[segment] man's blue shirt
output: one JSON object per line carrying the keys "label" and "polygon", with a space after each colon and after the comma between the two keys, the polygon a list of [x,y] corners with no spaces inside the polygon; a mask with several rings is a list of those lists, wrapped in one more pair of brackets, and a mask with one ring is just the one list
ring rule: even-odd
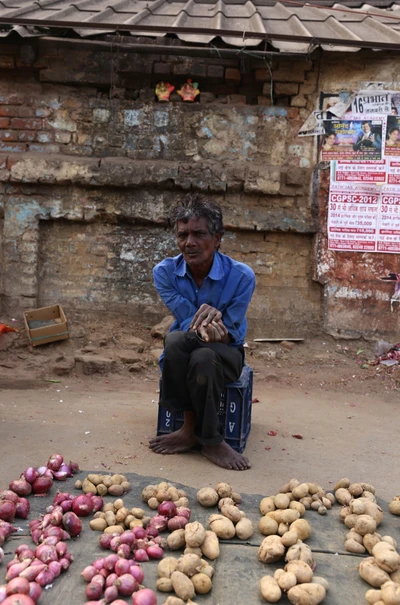
{"label": "man's blue shirt", "polygon": [[212,266],[209,273],[200,288],[195,283],[181,254],[175,257],[165,259],[154,267],[153,272],[155,285],[163,301],[175,318],[171,331],[181,330],[188,331],[193,317],[202,304],[208,304],[219,310],[222,314],[222,320],[231,337],[231,346],[237,347],[244,343],[247,327],[246,312],[255,287],[255,276],[253,270],[247,265],[219,252],[215,252]]}

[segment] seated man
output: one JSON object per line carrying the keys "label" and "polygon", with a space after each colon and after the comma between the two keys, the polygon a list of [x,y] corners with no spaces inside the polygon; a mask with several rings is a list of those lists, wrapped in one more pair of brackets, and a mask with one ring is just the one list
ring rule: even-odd
{"label": "seated man", "polygon": [[187,451],[200,444],[203,455],[219,466],[241,471],[251,467],[247,458],[233,450],[224,440],[224,432],[217,415],[221,393],[224,385],[236,381],[240,377],[244,362],[244,352],[243,345],[247,327],[246,312],[255,287],[255,277],[252,268],[218,252],[224,231],[221,208],[215,201],[194,194],[188,196],[173,210],[171,218],[177,241],[181,254],[172,258],[167,258],[154,268],[155,285],[163,301],[176,319],[165,339],[162,369],[162,389],[159,403],[172,412],[184,411],[184,424],[181,429],[170,434],[156,437],[150,440],[150,447],[155,453],[172,454]]}

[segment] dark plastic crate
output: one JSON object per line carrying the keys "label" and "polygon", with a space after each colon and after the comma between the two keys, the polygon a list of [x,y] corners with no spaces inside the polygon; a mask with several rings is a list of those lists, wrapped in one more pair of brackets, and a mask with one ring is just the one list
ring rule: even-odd
{"label": "dark plastic crate", "polygon": [[[238,381],[225,386],[222,392],[219,407],[218,414],[221,424],[225,427],[224,434],[225,441],[234,449],[241,454],[244,451],[251,427],[252,398],[253,380],[253,369],[249,366],[245,365]],[[182,427],[183,423],[183,412],[179,412],[175,414],[167,410],[163,406],[159,406],[157,430],[157,435],[167,434],[175,431]]]}

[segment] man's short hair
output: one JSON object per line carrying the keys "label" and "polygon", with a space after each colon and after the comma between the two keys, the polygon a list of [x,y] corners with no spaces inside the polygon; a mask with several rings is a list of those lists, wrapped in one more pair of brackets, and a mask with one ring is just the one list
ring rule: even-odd
{"label": "man's short hair", "polygon": [[193,218],[206,218],[210,235],[220,234],[222,236],[224,232],[222,210],[218,203],[214,200],[198,193],[194,193],[187,195],[180,201],[178,205],[174,207],[171,213],[171,223],[175,231],[177,230],[177,223],[180,221],[186,223]]}
{"label": "man's short hair", "polygon": [[369,125],[371,128],[371,124],[370,121],[366,120],[362,122],[361,126],[363,126],[365,124]]}

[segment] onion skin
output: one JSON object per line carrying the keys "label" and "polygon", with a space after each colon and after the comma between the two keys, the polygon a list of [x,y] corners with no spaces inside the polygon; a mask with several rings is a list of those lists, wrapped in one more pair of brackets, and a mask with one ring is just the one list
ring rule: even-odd
{"label": "onion skin", "polygon": [[104,592],[104,598],[106,603],[110,603],[115,602],[115,601],[118,597],[118,589],[117,587],[112,585],[112,586],[107,587],[105,591]]}
{"label": "onion skin", "polygon": [[157,597],[155,593],[151,589],[145,588],[134,593],[132,601],[132,605],[157,605]]}
{"label": "onion skin", "polygon": [[119,558],[117,554],[112,554],[104,558],[104,562],[103,566],[106,570],[110,571],[114,571],[114,569],[115,565]]}
{"label": "onion skin", "polygon": [[66,512],[62,518],[62,522],[65,529],[71,536],[71,537],[75,537],[79,535],[82,531],[82,522],[74,512],[70,511]]}
{"label": "onion skin", "polygon": [[47,463],[47,468],[54,472],[60,471],[59,470],[63,462],[63,456],[60,454],[53,454],[49,459]]}
{"label": "onion skin", "polygon": [[152,546],[147,547],[147,553],[150,559],[160,559],[163,557],[164,553],[163,549],[160,547],[156,545]]}
{"label": "onion skin", "polygon": [[151,520],[149,526],[150,527],[154,527],[158,532],[162,532],[166,530],[167,528],[168,520],[169,518],[165,516],[161,515],[155,515]]}
{"label": "onion skin", "polygon": [[28,559],[24,560],[24,561],[11,566],[8,570],[5,579],[8,582],[13,579],[17,577],[20,573],[30,565],[31,561]]}
{"label": "onion skin", "polygon": [[191,509],[190,509],[187,507],[178,507],[176,513],[177,516],[181,516],[186,518],[189,522],[191,515]]}
{"label": "onion skin", "polygon": [[117,554],[118,556],[123,558],[127,560],[130,555],[130,546],[127,544],[122,544],[118,547]]}
{"label": "onion skin", "polygon": [[92,578],[98,573],[98,571],[94,566],[90,565],[89,565],[82,571],[80,575],[81,575],[83,579],[87,582],[91,582]]}
{"label": "onion skin", "polygon": [[24,479],[20,478],[22,479],[12,481],[9,485],[9,489],[14,492],[20,497],[26,496],[30,494],[32,491],[32,487],[30,483]]}
{"label": "onion skin", "polygon": [[110,548],[110,544],[113,537],[111,534],[102,534],[99,539],[99,545],[104,549],[108,549]]}
{"label": "onion skin", "polygon": [[129,570],[131,566],[131,563],[125,558],[121,559],[119,559],[116,563],[114,567],[115,573],[119,576],[129,573]]}
{"label": "onion skin", "polygon": [[47,564],[53,561],[58,561],[58,555],[55,547],[46,544],[42,544],[36,548],[36,557],[42,562]]}
{"label": "onion skin", "polygon": [[168,528],[171,532],[178,529],[183,529],[188,522],[188,518],[181,516],[176,516],[168,520]]}
{"label": "onion skin", "polygon": [[[142,527],[134,527],[131,531],[131,533],[133,533],[135,538],[140,539],[141,539],[145,538],[146,534],[146,532],[144,528]],[[125,534],[121,534],[121,539],[122,537]],[[122,543],[122,538],[121,541]]]}
{"label": "onion skin", "polygon": [[59,505],[64,501],[73,500],[73,496],[67,492],[61,492],[57,491],[56,495],[54,496],[53,503],[55,505]]}
{"label": "onion skin", "polygon": [[74,462],[70,461],[68,465],[73,475],[74,474],[79,473],[80,471],[78,464]]}
{"label": "onion skin", "polygon": [[37,469],[33,467],[30,467],[26,469],[27,470],[23,473],[22,477],[24,477],[26,481],[30,483],[30,484],[34,482],[36,478],[38,478],[40,475]]}
{"label": "onion skin", "polygon": [[28,580],[28,582],[33,582],[36,578],[38,574],[46,568],[46,566],[43,562],[39,565],[31,565],[22,571],[19,575],[19,577],[24,578]]}
{"label": "onion skin", "polygon": [[42,587],[44,587],[50,584],[52,584],[55,578],[54,574],[48,569],[44,569],[36,578],[36,582]]}
{"label": "onion skin", "polygon": [[97,512],[103,508],[104,504],[103,498],[101,496],[95,495],[92,497],[93,507],[93,513]]}

